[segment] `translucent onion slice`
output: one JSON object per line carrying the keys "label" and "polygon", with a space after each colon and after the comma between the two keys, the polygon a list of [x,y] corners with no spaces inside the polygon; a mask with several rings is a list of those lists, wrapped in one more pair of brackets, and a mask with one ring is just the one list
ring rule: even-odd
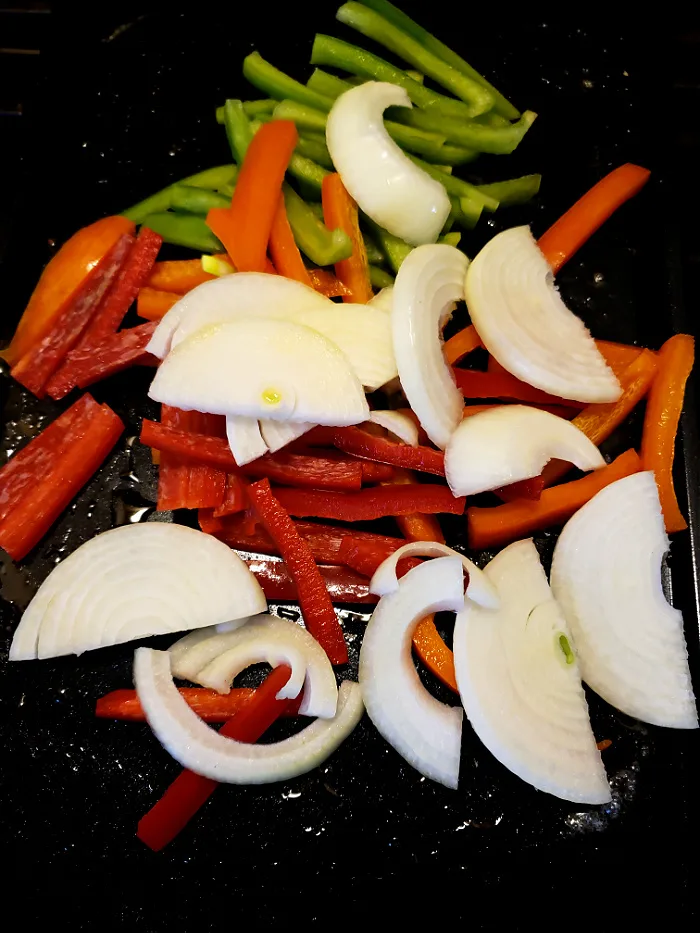
{"label": "translucent onion slice", "polygon": [[444,705],[431,696],[421,683],[411,656],[411,640],[416,624],[428,614],[444,610],[458,612],[464,605],[463,570],[461,560],[454,557],[444,557],[417,566],[402,578],[396,591],[380,600],[365,631],[360,654],[359,679],[367,712],[382,736],[420,773],[451,788],[457,788],[459,774],[462,710]]}
{"label": "translucent onion slice", "polygon": [[315,425],[310,422],[285,422],[262,419],[259,423],[261,435],[270,452],[275,452],[281,449],[311,430]]}
{"label": "translucent onion slice", "polygon": [[134,678],[136,689],[149,725],[163,746],[182,766],[219,782],[238,784],[261,784],[288,780],[311,770],[327,759],[353,730],[361,718],[364,709],[359,685],[348,681],[343,682],[338,692],[337,712],[333,719],[319,719],[289,739],[273,744],[245,744],[222,736],[199,718],[182,697],[172,680],[168,653],[140,647],[135,653]]}
{"label": "translucent onion slice", "polygon": [[585,434],[572,423],[547,411],[520,405],[504,405],[482,412],[462,421],[453,433],[445,452],[445,472],[448,483],[455,496],[475,495],[539,475],[549,460],[556,458],[573,464],[584,472],[605,467],[605,461],[599,450]]}
{"label": "translucent onion slice", "polygon": [[210,413],[343,426],[360,423],[369,417],[369,410],[362,387],[346,358],[336,346],[318,332],[298,324],[270,319],[254,320],[248,318],[204,328],[174,348],[159,367],[149,390],[150,398],[186,410],[193,409]]}
{"label": "translucent onion slice", "polygon": [[380,596],[384,596],[396,591],[400,585],[397,575],[397,565],[401,559],[409,557],[428,557],[432,558],[449,556],[460,558],[464,570],[470,575],[466,594],[469,599],[486,608],[497,608],[499,604],[498,595],[493,585],[483,571],[470,560],[445,544],[428,541],[414,541],[402,546],[382,562],[373,575],[369,587],[371,593]]}
{"label": "translucent onion slice", "polygon": [[667,603],[662,586],[661,569],[663,558],[669,547],[653,474],[647,471],[619,480],[602,490],[571,518],[558,539],[552,562],[551,585],[573,632],[584,681],[610,704],[629,715],[652,724],[676,728],[697,728],[698,722],[688,665],[682,614]]}
{"label": "translucent onion slice", "polygon": [[268,447],[261,434],[261,430],[258,422],[255,418],[233,415],[228,415],[226,419],[226,433],[230,449],[238,465],[242,466],[255,460],[268,452]]}
{"label": "translucent onion slice", "polygon": [[418,428],[413,420],[405,414],[397,411],[389,410],[373,410],[370,415],[370,421],[384,428],[404,443],[411,446],[417,446],[419,442]]}
{"label": "translucent onion slice", "polygon": [[267,616],[267,612],[251,617],[245,617],[227,625],[215,625],[189,632],[174,643],[169,649],[172,676],[196,683],[196,675],[211,661],[229,647],[230,636],[247,623]]}
{"label": "translucent onion slice", "polygon": [[487,610],[468,600],[456,620],[453,641],[456,677],[465,711],[477,735],[493,755],[512,772],[536,788],[566,800],[600,804],[612,799],[602,762],[590,724],[587,705],[564,618],[551,593],[534,544],[529,540],[510,545],[488,564],[485,571],[500,596],[499,610]]}
{"label": "translucent onion slice", "polygon": [[383,82],[368,82],[339,95],[329,114],[326,126],[326,140],[333,163],[347,189],[363,211],[382,227],[414,246],[437,241],[450,211],[450,202],[444,187],[411,162],[387,133],[383,120],[383,111],[390,106],[412,107],[406,91],[395,85]]}
{"label": "translucent onion slice", "polygon": [[298,310],[333,308],[333,302],[310,287],[291,279],[273,274],[244,272],[206,282],[193,289],[171,307],[159,323],[148,345],[147,351],[163,360],[171,348],[173,337],[177,330],[179,342],[204,327],[236,314],[255,317],[271,314],[290,317]]}
{"label": "translucent onion slice", "polygon": [[409,254],[400,267],[394,286],[392,320],[394,349],[401,385],[409,403],[429,437],[439,448],[446,448],[451,435],[462,419],[464,403],[461,391],[457,388],[452,372],[443,355],[441,334],[442,328],[451,315],[456,302],[464,298],[464,282],[469,260],[460,250],[445,244],[419,246]]}
{"label": "translucent onion slice", "polygon": [[10,652],[12,661],[75,654],[152,635],[173,633],[242,618],[265,610],[267,606],[261,587],[244,562],[228,546],[209,535],[183,526],[163,523],[147,523],[124,526],[104,532],[82,545],[49,574],[26,610],[15,633]]}
{"label": "translucent onion slice", "polygon": [[621,388],[613,372],[608,366],[583,322],[567,308],[554,284],[552,271],[527,227],[522,226],[503,231],[490,240],[470,264],[466,277],[465,294],[471,318],[486,349],[510,372],[522,380],[549,393],[586,402],[611,402],[620,397]]}
{"label": "translucent onion slice", "polygon": [[393,286],[389,286],[380,290],[368,303],[370,306],[379,308],[386,313],[391,313],[393,305]]}

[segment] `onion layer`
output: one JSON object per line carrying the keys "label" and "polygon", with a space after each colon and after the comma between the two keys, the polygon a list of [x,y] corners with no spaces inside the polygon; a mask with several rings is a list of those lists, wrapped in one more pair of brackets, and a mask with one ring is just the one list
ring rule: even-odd
{"label": "onion layer", "polygon": [[469,266],[465,286],[466,299],[472,321],[485,347],[503,367],[522,380],[549,393],[586,402],[610,402],[619,399],[621,388],[582,321],[567,308],[554,284],[552,271],[527,227],[517,227],[499,233],[482,249]]}
{"label": "onion layer", "polygon": [[562,613],[552,596],[534,544],[529,540],[510,545],[487,565],[485,572],[498,591],[501,606],[497,611],[483,609],[468,601],[456,620],[453,641],[456,677],[465,711],[477,735],[495,757],[519,777],[541,790],[575,802],[604,803],[611,797],[604,770],[591,727],[579,673]]}
{"label": "onion layer", "polygon": [[459,774],[462,710],[444,705],[431,696],[421,683],[412,660],[411,647],[412,634],[418,622],[428,614],[444,610],[456,612],[464,606],[463,572],[461,560],[453,557],[443,557],[416,567],[403,577],[396,591],[380,600],[365,631],[360,654],[359,679],[367,712],[382,736],[420,773],[451,788],[457,788]]}
{"label": "onion layer", "polygon": [[457,387],[451,369],[443,357],[441,332],[456,303],[464,298],[464,282],[469,260],[460,250],[447,244],[421,246],[411,252],[401,265],[394,285],[392,319],[394,351],[401,385],[409,403],[429,437],[440,449],[446,447],[452,433],[461,421],[464,403],[462,393]]}
{"label": "onion layer", "polygon": [[230,449],[238,466],[242,466],[259,458],[268,452],[268,447],[262,437],[259,424],[257,419],[234,415],[229,415],[226,419],[226,433]]}
{"label": "onion layer", "polygon": [[363,211],[382,227],[412,245],[436,242],[450,211],[450,202],[444,187],[411,162],[387,133],[383,120],[383,111],[390,106],[412,107],[406,91],[395,85],[383,82],[367,82],[340,95],[336,100],[328,116],[326,127],[326,139],[331,158],[347,189]]}
{"label": "onion layer", "polygon": [[417,446],[419,442],[419,436],[418,429],[414,421],[405,414],[397,411],[389,410],[373,410],[370,415],[370,421],[384,428],[404,443],[411,446]]}
{"label": "onion layer", "polygon": [[271,453],[281,449],[311,430],[315,425],[310,422],[284,422],[264,419],[259,422],[261,436]]}
{"label": "onion layer", "polygon": [[274,744],[246,744],[222,736],[199,718],[187,704],[171,679],[169,653],[140,648],[135,652],[134,679],[138,696],[149,724],[166,751],[184,767],[221,783],[260,784],[287,780],[309,771],[323,762],[353,730],[361,718],[363,710],[361,690],[357,684],[345,680],[339,689],[337,710],[334,719],[317,720],[293,737]]}
{"label": "onion layer", "polygon": [[558,539],[552,562],[551,585],[574,634],[584,681],[607,702],[629,715],[656,725],[678,728],[696,728],[698,724],[684,638],[682,614],[666,602],[661,579],[662,560],[669,546],[653,473],[644,472],[619,480],[602,490],[570,519]]}

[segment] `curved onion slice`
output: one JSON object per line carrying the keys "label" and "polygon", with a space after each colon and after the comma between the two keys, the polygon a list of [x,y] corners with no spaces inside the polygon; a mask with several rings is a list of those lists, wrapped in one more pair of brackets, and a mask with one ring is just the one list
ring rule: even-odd
{"label": "curved onion slice", "polygon": [[270,452],[276,452],[312,429],[315,425],[310,422],[288,422],[274,421],[267,419],[261,419],[259,423],[260,432],[264,441]]}
{"label": "curved onion slice", "polygon": [[386,313],[391,313],[393,305],[393,294],[394,286],[389,286],[381,289],[368,303],[370,306],[379,308]]}
{"label": "curved onion slice", "polygon": [[180,341],[204,327],[236,314],[255,317],[271,314],[291,317],[295,311],[313,308],[326,309],[335,307],[333,302],[310,287],[286,277],[265,273],[241,272],[206,282],[194,288],[169,309],[159,323],[147,347],[147,351],[163,360],[170,350],[176,330]]}
{"label": "curved onion slice", "polygon": [[402,546],[385,559],[372,576],[369,587],[370,592],[379,596],[384,596],[396,591],[400,585],[397,575],[397,565],[401,559],[409,557],[429,557],[433,558],[447,556],[458,557],[469,576],[466,596],[478,604],[487,608],[497,608],[499,604],[497,592],[485,573],[470,560],[445,544],[428,541],[414,541]]}
{"label": "curved onion slice", "polygon": [[224,625],[215,625],[189,632],[171,645],[169,651],[172,675],[178,678],[196,683],[196,676],[205,666],[229,646],[230,635],[251,621],[266,617],[267,612],[250,617],[246,617]]}
{"label": "curved onion slice", "polygon": [[487,565],[485,572],[500,594],[500,609],[488,611],[468,601],[456,620],[453,641],[456,679],[467,716],[481,741],[508,769],[538,789],[567,800],[590,803],[604,803],[612,798],[590,723],[576,660],[568,643],[568,633],[561,611],[553,598],[536,549],[531,539],[511,544]]}
{"label": "curved onion slice", "polygon": [[411,446],[417,446],[419,441],[419,436],[418,429],[414,421],[405,414],[397,411],[389,410],[373,410],[370,415],[370,421],[386,429],[404,443]]}
{"label": "curved onion slice", "polygon": [[696,728],[698,724],[684,638],[682,613],[668,604],[661,585],[661,562],[669,547],[653,473],[645,472],[619,480],[598,493],[569,520],[558,539],[552,562],[551,586],[573,631],[584,681],[607,702],[629,715],[653,724],[677,728]]}
{"label": "curved onion slice", "polygon": [[359,423],[369,418],[369,409],[362,387],[344,355],[329,340],[310,328],[284,321],[244,319],[204,328],[172,350],[158,369],[149,391],[150,398],[187,410],[193,409],[214,414],[234,414],[276,420],[307,421],[326,425],[343,426]]}
{"label": "curved onion slice", "polygon": [[308,631],[294,622],[269,615],[260,615],[240,628],[223,636],[215,635],[218,644],[225,645],[224,650],[207,663],[195,676],[193,681],[221,693],[229,693],[233,679],[250,665],[264,662],[274,667],[286,663],[293,669],[290,679],[278,694],[278,698],[295,698],[303,688],[305,693],[299,710],[302,715],[330,719],[335,715],[337,700],[337,686],[332,666],[324,650]]}
{"label": "curved onion slice", "polygon": [[382,736],[420,773],[451,788],[457,788],[460,759],[462,710],[444,705],[431,696],[421,683],[411,656],[411,640],[416,624],[428,614],[444,610],[458,612],[464,605],[463,570],[461,561],[453,557],[443,557],[416,567],[403,577],[397,590],[380,600],[366,629],[360,652],[359,679],[367,712]]}
{"label": "curved onion slice", "polygon": [[29,605],[15,633],[10,652],[12,661],[72,654],[155,635],[171,633],[220,623],[265,611],[267,605],[262,589],[244,562],[230,548],[210,535],[176,524],[146,523],[124,526],[104,532],[82,545],[51,572]]}
{"label": "curved onion slice", "polygon": [[549,412],[522,405],[503,405],[477,414],[462,421],[453,433],[445,452],[445,475],[454,496],[472,495],[538,476],[549,461],[554,458],[571,463],[584,472],[605,467],[605,460],[596,446],[580,429],[570,422]]}
{"label": "curved onion slice", "polygon": [[383,82],[368,82],[339,95],[328,116],[326,127],[326,140],[333,163],[347,189],[363,211],[382,227],[413,245],[436,242],[450,211],[450,202],[444,187],[411,162],[387,133],[383,120],[383,111],[390,106],[412,107],[405,89]]}
{"label": "curved onion slice", "polygon": [[441,330],[451,314],[456,302],[464,299],[464,282],[469,260],[460,250],[445,244],[419,246],[409,254],[400,267],[394,286],[392,320],[394,350],[401,384],[410,406],[433,443],[442,449],[446,447],[451,435],[462,419],[464,401],[442,352]]}
{"label": "curved onion slice", "polygon": [[140,647],[135,653],[134,678],[136,689],[149,725],[167,752],[186,768],[219,782],[239,784],[260,784],[287,780],[309,771],[324,761],[353,730],[361,718],[364,709],[359,685],[345,680],[339,689],[337,711],[333,719],[317,720],[293,737],[274,744],[246,744],[222,736],[199,718],[182,697],[172,680],[168,653]]}
{"label": "curved onion slice", "polygon": [[259,458],[268,452],[268,448],[261,434],[261,430],[258,421],[254,418],[229,414],[226,418],[226,433],[230,449],[238,466],[242,466]]}
{"label": "curved onion slice", "polygon": [[523,226],[500,232],[480,251],[468,268],[465,286],[466,299],[471,318],[486,349],[510,372],[522,380],[549,393],[586,402],[610,402],[619,399],[621,389],[616,377],[608,366],[583,322],[567,308],[554,284],[552,271],[527,227]]}

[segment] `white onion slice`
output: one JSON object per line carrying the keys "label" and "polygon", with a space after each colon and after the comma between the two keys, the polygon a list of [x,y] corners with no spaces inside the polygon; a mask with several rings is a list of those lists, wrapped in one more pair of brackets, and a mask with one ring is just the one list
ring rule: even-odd
{"label": "white onion slice", "polygon": [[147,347],[148,352],[163,360],[170,350],[174,334],[177,330],[179,341],[204,327],[236,314],[251,317],[266,316],[272,314],[291,317],[298,310],[334,308],[333,302],[310,287],[286,277],[264,273],[242,272],[203,283],[190,291],[170,308],[159,323]]}
{"label": "white onion slice", "polygon": [[370,306],[378,308],[384,312],[390,314],[393,306],[393,286],[389,286],[380,290],[368,303]]}
{"label": "white onion slice", "polygon": [[267,419],[261,419],[259,423],[260,432],[264,441],[270,452],[276,452],[312,429],[315,425],[310,422],[290,422],[274,421]]}
{"label": "white onion slice", "polygon": [[565,655],[560,638],[570,639],[561,610],[553,598],[536,549],[531,539],[510,545],[488,564],[485,571],[499,593],[500,609],[488,611],[468,601],[456,620],[453,641],[456,678],[466,713],[478,737],[498,760],[514,773],[538,789],[567,800],[600,804],[612,799],[591,725],[578,669],[569,641]]}
{"label": "white onion slice", "polygon": [[417,446],[419,442],[419,436],[418,429],[414,421],[407,415],[399,411],[387,410],[373,410],[370,415],[370,421],[384,428],[404,443],[411,446]]}
{"label": "white onion slice", "polygon": [[420,773],[451,788],[457,788],[459,774],[462,716],[462,710],[439,703],[422,685],[412,660],[411,639],[417,623],[428,614],[444,610],[458,612],[464,604],[463,572],[461,560],[453,557],[443,557],[416,567],[403,577],[397,590],[381,598],[367,626],[360,651],[359,679],[367,712],[382,736]]}
{"label": "white onion slice", "polygon": [[227,738],[208,726],[185,702],[172,680],[168,653],[140,647],[135,653],[134,680],[137,692],[149,725],[167,752],[184,767],[219,782],[239,784],[261,784],[287,780],[309,771],[323,762],[355,728],[363,713],[361,690],[357,684],[345,680],[339,689],[337,710],[334,719],[318,719],[293,737],[274,744],[246,744]]}
{"label": "white onion slice", "polygon": [[209,535],[180,525],[156,522],[123,526],[103,533],[82,545],[51,572],[27,608],[14,635],[9,657],[14,661],[74,654],[153,635],[173,633],[242,618],[266,610],[267,604],[262,589],[246,565],[228,546]]}
{"label": "white onion slice", "polygon": [[409,557],[425,557],[436,558],[448,556],[457,557],[461,560],[463,568],[467,571],[469,578],[466,596],[478,604],[487,608],[497,608],[499,604],[497,592],[485,573],[470,560],[445,544],[439,542],[423,541],[413,541],[399,548],[382,562],[373,575],[369,585],[370,592],[379,596],[384,596],[394,592],[399,588],[400,582],[397,576],[397,565],[401,559]]}
{"label": "white onion slice", "polygon": [[333,163],[347,189],[363,211],[386,230],[413,245],[436,242],[450,211],[450,202],[444,187],[411,162],[387,133],[383,120],[383,111],[390,106],[412,107],[405,89],[383,82],[367,82],[340,95],[336,100],[328,116],[326,127],[326,140]]}
{"label": "white onion slice", "polygon": [[233,415],[228,415],[226,419],[226,433],[230,449],[238,466],[242,466],[259,458],[268,452],[268,447],[261,435],[259,423],[255,418]]}
{"label": "white onion slice", "polygon": [[325,337],[310,328],[284,321],[243,319],[211,326],[196,333],[171,351],[158,369],[149,391],[150,398],[182,409],[278,420],[307,421],[327,425],[342,426],[360,423],[369,417],[369,410],[362,387],[342,352]]}
{"label": "white onion slice", "polygon": [[401,265],[394,284],[392,319],[394,349],[401,385],[409,403],[429,437],[439,448],[446,448],[451,435],[462,419],[464,400],[443,354],[441,334],[442,328],[451,315],[456,302],[464,299],[464,282],[469,260],[460,250],[446,244],[423,245],[411,252]]}
{"label": "white onion slice", "polygon": [[267,612],[250,617],[246,617],[226,626],[215,625],[189,632],[171,645],[169,649],[172,676],[196,683],[196,676],[203,668],[229,646],[230,636],[250,621],[266,617]]}
{"label": "white onion slice", "polygon": [[573,632],[584,681],[609,703],[629,715],[653,724],[676,728],[696,728],[698,723],[684,637],[682,613],[668,604],[662,588],[661,573],[662,560],[669,547],[653,473],[645,472],[619,480],[599,492],[569,520],[561,533],[554,552],[550,583]]}
{"label": "white onion slice", "polygon": [[453,433],[445,452],[445,476],[454,496],[468,496],[491,490],[540,475],[549,460],[556,458],[573,464],[584,472],[605,467],[605,460],[593,442],[574,424],[549,412],[522,405],[501,405],[479,413],[462,421]]}
{"label": "white onion slice", "polygon": [[583,322],[567,308],[554,284],[552,271],[527,227],[521,226],[499,233],[480,251],[468,268],[465,286],[466,299],[471,318],[486,349],[510,372],[522,380],[549,393],[586,402],[609,402],[617,400],[622,392],[619,382],[608,366]]}

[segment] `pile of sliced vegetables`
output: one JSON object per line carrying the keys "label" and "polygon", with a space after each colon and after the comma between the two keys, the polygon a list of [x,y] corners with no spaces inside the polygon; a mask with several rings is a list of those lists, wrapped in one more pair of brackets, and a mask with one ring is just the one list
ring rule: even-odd
{"label": "pile of sliced vegetables", "polygon": [[[11,660],[55,657],[163,634],[187,632],[167,652],[139,646],[134,659],[134,688],[99,698],[97,716],[147,721],[164,748],[186,769],[139,824],[139,839],[159,850],[177,834],[220,783],[285,781],[321,764],[353,730],[365,711],[383,737],[422,775],[455,789],[459,782],[463,713],[494,757],[532,786],[570,801],[605,804],[611,793],[588,715],[582,681],[619,710],[650,723],[678,728],[698,727],[680,613],[666,602],[660,579],[668,533],[686,528],[673,488],[674,441],[695,349],[691,336],[675,335],[658,351],[594,340],[554,285],[554,275],[611,213],[644,186],[650,173],[630,164],[609,173],[537,242],[526,226],[496,234],[470,263],[451,227],[472,228],[482,213],[525,201],[538,192],[539,176],[475,186],[452,171],[483,153],[508,154],[520,143],[536,115],[520,112],[462,59],[385,0],[344,3],[337,18],[417,70],[406,71],[355,45],[319,34],[311,63],[344,72],[344,78],[317,68],[304,86],[253,53],[244,60],[243,73],[267,98],[255,101],[229,100],[218,110],[236,163],[200,172],[74,235],[47,266],[4,356],[17,380],[38,397],[61,398],[133,365],[156,366],[148,395],[162,405],[160,421],[143,420],[140,437],[158,468],[158,510],[192,510],[201,530],[160,521],[111,529],[83,545],[51,571],[21,619],[11,646]],[[0,469],[0,545],[17,561],[26,556],[104,460],[124,429],[121,419],[86,393]],[[349,658],[337,603],[377,603],[361,644],[358,684],[335,676]],[[505,547],[483,569],[446,545],[437,515],[465,513],[471,549]],[[646,397],[643,443],[608,464],[598,447]],[[421,685],[411,651],[460,698],[460,706],[441,704]],[[271,744],[254,744],[278,717],[299,715],[314,720],[290,738]],[[531,535],[562,525],[548,582]],[[299,600],[304,627],[268,614],[267,600]],[[231,687],[239,673],[259,662],[273,670],[256,690]],[[458,303],[465,300],[472,323],[443,344],[443,331]],[[206,252],[201,258],[157,261],[162,241]],[[437,632],[433,615],[455,613],[454,655]],[[351,524],[391,517],[400,535],[381,535]],[[488,359],[484,370],[458,365],[477,348]],[[121,327],[133,303],[146,324]],[[492,504],[467,505],[467,497],[491,492]],[[568,480],[572,466],[589,475]]]}

